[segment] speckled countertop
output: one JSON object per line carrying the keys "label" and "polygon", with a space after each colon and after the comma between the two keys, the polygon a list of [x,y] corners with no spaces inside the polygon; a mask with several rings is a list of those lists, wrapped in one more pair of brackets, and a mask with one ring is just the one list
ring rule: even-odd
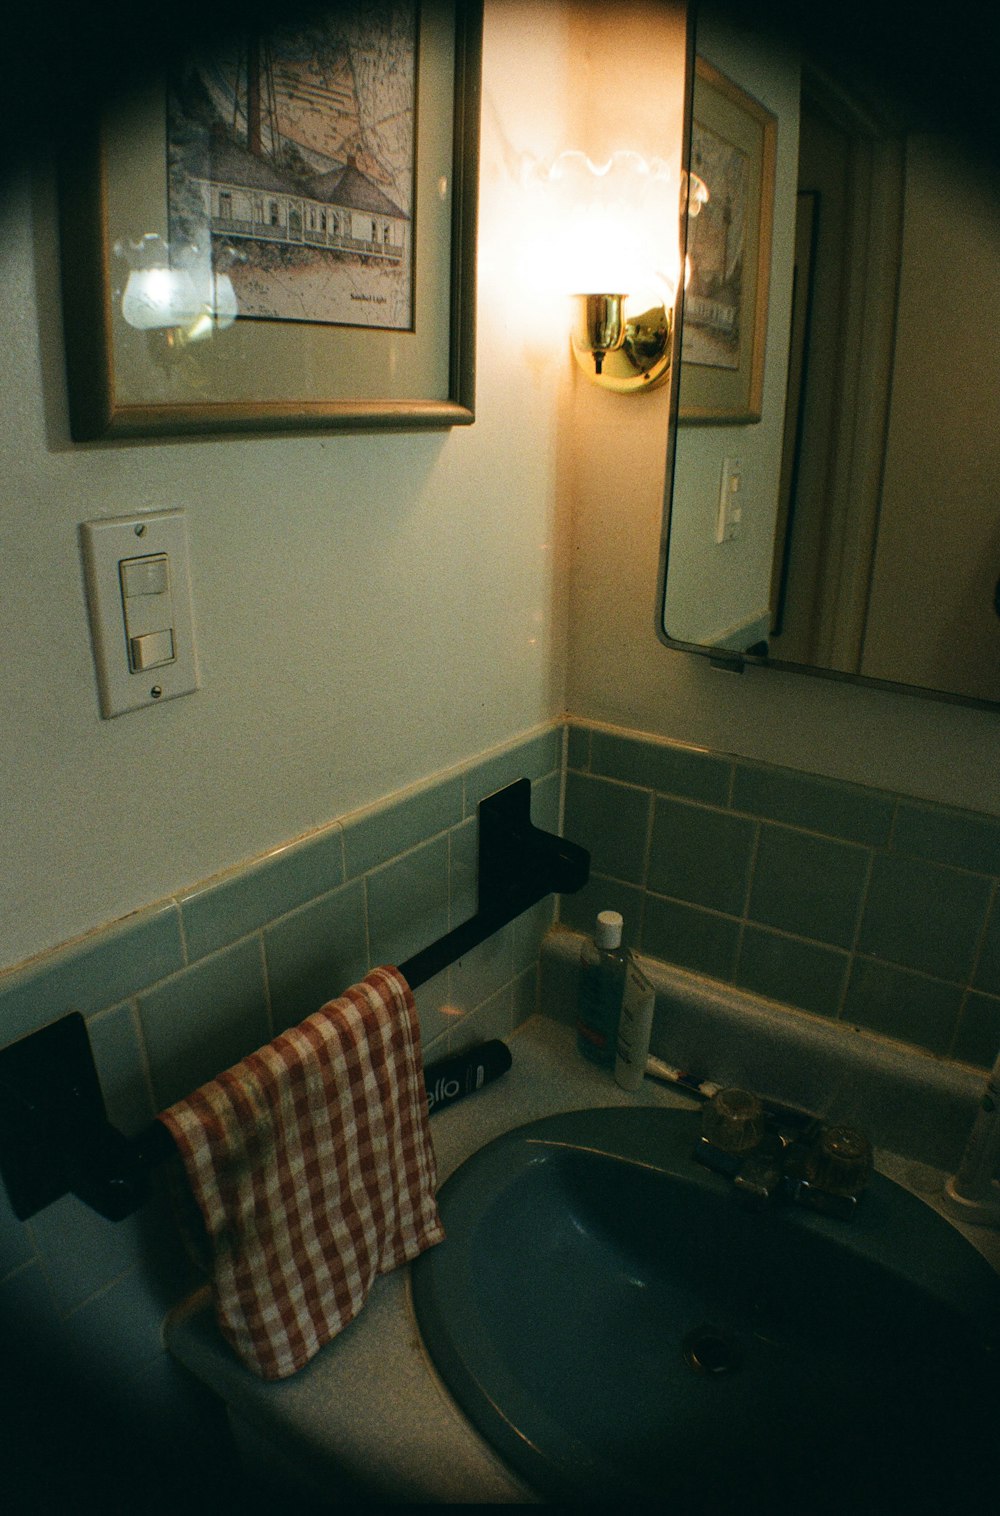
{"label": "speckled countertop", "polygon": [[[176,1312],[166,1328],[169,1350],[222,1399],[251,1435],[278,1449],[311,1490],[362,1492],[370,1500],[419,1503],[535,1503],[536,1497],[510,1472],[463,1417],[426,1356],[411,1307],[408,1268],[378,1279],[361,1315],[299,1373],[284,1382],[264,1383],[242,1366],[220,1336],[204,1296]],[[606,1072],[593,1068],[577,1055],[570,1027],[535,1016],[509,1039],[514,1064],[508,1075],[436,1115],[431,1126],[441,1182],[472,1152],[509,1129],[548,1114],[597,1106],[657,1105],[696,1108],[698,1101],[648,1079],[637,1094],[624,1093]],[[878,1169],[935,1206],[943,1176],[921,1164],[878,1151]],[[1000,1270],[1000,1237],[984,1229],[960,1229]]]}

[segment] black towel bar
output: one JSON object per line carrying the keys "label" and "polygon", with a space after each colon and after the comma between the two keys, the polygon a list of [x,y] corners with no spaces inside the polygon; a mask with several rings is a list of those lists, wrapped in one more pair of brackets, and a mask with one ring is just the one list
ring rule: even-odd
{"label": "black towel bar", "polygon": [[[83,1016],[73,1012],[0,1051],[0,1169],[15,1215],[24,1221],[65,1194],[72,1193],[106,1218],[119,1221],[139,1208],[148,1195],[150,1171],[176,1150],[164,1124],[155,1121],[135,1138],[128,1138],[109,1123]],[[582,847],[535,827],[530,820],[531,781],[523,778],[479,802],[478,909],[474,916],[398,966],[412,988],[417,988],[549,894],[577,892],[589,879],[589,855]]]}

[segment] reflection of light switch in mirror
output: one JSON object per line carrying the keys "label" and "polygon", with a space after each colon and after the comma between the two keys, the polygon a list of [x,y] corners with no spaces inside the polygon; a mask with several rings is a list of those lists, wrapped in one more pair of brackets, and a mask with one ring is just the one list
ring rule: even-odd
{"label": "reflection of light switch in mirror", "polygon": [[735,540],[740,533],[743,503],[741,494],[742,484],[741,464],[739,459],[727,457],[723,461],[721,475],[715,537],[717,544]]}
{"label": "reflection of light switch in mirror", "polygon": [[186,530],[182,511],[169,511],[83,523],[81,532],[95,662],[97,668],[102,716],[112,716],[193,691],[199,684],[195,653]]}

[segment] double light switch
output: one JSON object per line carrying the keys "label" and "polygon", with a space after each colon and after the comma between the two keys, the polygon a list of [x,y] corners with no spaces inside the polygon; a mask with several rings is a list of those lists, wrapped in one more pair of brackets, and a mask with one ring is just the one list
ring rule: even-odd
{"label": "double light switch", "polygon": [[725,457],[722,464],[715,534],[715,541],[719,544],[735,541],[742,533],[743,510],[744,506],[742,491],[742,468],[739,458]]}
{"label": "double light switch", "polygon": [[183,512],[178,510],[88,522],[81,529],[91,626],[102,714],[112,716],[189,692],[198,687],[191,604],[187,540]]}
{"label": "double light switch", "polygon": [[120,583],[130,671],[134,673],[166,665],[175,661],[174,615],[170,584],[170,562],[166,552],[121,560],[119,564]]}

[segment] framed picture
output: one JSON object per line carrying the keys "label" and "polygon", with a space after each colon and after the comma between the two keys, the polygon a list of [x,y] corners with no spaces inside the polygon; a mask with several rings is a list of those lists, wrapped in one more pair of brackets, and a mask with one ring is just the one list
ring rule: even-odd
{"label": "framed picture", "polygon": [[690,169],[708,195],[690,196],[687,224],[688,277],[683,299],[679,420],[697,423],[743,423],[760,421],[762,400],[767,323],[777,124],[775,116],[701,57],[697,57],[693,92]]}
{"label": "framed picture", "polygon": [[473,422],[481,0],[351,0],[264,36],[241,36],[185,58],[152,87],[107,109],[63,159],[60,193],[64,310],[71,431],[74,439],[254,431],[441,428]]}

